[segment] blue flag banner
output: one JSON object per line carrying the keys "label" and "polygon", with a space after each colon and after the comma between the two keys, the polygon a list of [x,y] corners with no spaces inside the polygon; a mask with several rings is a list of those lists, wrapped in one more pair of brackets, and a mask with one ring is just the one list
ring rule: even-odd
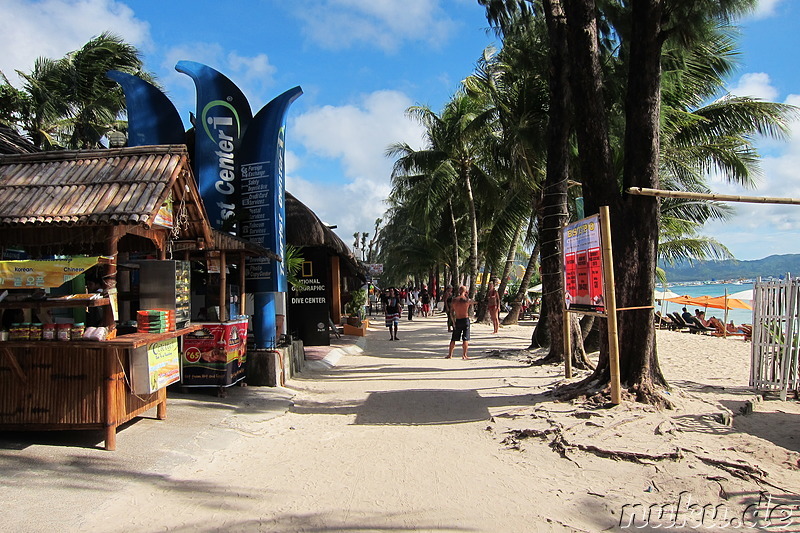
{"label": "blue flag banner", "polygon": [[235,232],[240,194],[238,183],[240,164],[238,156],[242,135],[252,118],[252,113],[247,99],[236,85],[224,75],[205,65],[190,61],[179,61],[176,65],[176,70],[191,77],[195,83],[197,95],[197,108],[195,130],[195,147],[194,162],[196,179],[212,227],[226,231]]}
{"label": "blue flag banner", "polygon": [[184,128],[179,113],[165,94],[155,86],[136,76],[115,70],[106,72],[107,77],[120,84],[125,95],[128,118],[128,146],[141,146],[171,144],[182,144],[186,143]]}
{"label": "blue flag banner", "polygon": [[[260,110],[250,123],[244,135],[239,155],[241,166],[241,217],[240,236],[275,252],[283,259],[285,255],[285,167],[284,163],[285,145],[285,118],[288,108],[302,93],[301,87],[294,87],[276,97]],[[245,274],[247,292],[255,293],[266,292],[287,292],[287,282],[284,263],[266,258],[252,258],[248,263]]]}

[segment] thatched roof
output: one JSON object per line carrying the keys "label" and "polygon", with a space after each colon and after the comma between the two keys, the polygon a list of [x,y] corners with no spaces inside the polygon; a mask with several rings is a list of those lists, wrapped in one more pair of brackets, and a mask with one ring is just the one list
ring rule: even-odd
{"label": "thatched roof", "polygon": [[181,231],[181,238],[210,243],[215,241],[190,167],[188,153],[184,144],[99,150],[57,151],[0,156],[0,246],[22,245],[51,249],[70,243],[87,246],[91,243],[102,244],[105,228],[125,225],[127,233],[141,233],[155,229],[156,215],[171,194],[176,207],[182,199],[186,205],[187,225]]}
{"label": "thatched roof", "polygon": [[[161,206],[172,192],[175,200],[188,196],[185,200],[194,204],[189,218],[195,221],[202,219],[199,194],[192,178],[187,151],[185,145],[167,145],[117,149],[41,152],[30,154],[0,156],[0,226],[40,226],[63,225],[71,226],[124,224],[151,227]],[[210,241],[211,233],[207,231],[205,237]]]}
{"label": "thatched roof", "polygon": [[366,273],[355,256],[344,242],[306,206],[287,191],[286,196],[286,235],[287,243],[296,246],[311,246],[327,248],[331,252],[337,255],[350,265],[352,271],[360,277],[365,278]]}
{"label": "thatched roof", "polygon": [[12,128],[0,122],[0,154],[12,154],[33,153],[39,150],[28,140],[20,135]]}

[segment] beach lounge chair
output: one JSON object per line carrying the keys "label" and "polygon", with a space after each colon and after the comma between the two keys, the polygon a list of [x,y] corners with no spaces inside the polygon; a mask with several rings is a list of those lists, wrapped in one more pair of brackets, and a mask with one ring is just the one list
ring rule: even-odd
{"label": "beach lounge chair", "polygon": [[692,322],[688,324],[691,332],[694,333],[706,334],[710,334],[716,331],[716,328],[703,325],[703,323],[696,317],[692,317]]}
{"label": "beach lounge chair", "polygon": [[672,318],[676,325],[678,330],[690,329],[690,326],[684,320],[679,313],[675,312],[668,315]]}
{"label": "beach lounge chair", "polygon": [[719,320],[713,317],[708,321],[715,327],[715,331],[711,333],[713,336],[724,337],[744,337],[744,340],[750,340],[752,336],[752,328],[748,326],[744,325],[737,329],[727,326]]}
{"label": "beach lounge chair", "polygon": [[659,310],[654,313],[654,319],[655,323],[658,328],[663,329],[675,330],[679,328],[679,325],[675,323],[674,319],[668,315],[663,316]]}
{"label": "beach lounge chair", "polygon": [[681,325],[681,329],[687,329],[689,333],[707,333],[714,329],[712,328],[707,328],[700,323],[695,317],[692,317],[692,321],[687,323],[679,313],[675,312],[670,315],[675,319],[677,323]]}

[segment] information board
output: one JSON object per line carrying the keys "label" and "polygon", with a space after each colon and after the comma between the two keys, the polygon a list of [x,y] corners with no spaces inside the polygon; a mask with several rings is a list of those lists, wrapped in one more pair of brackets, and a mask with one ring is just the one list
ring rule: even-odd
{"label": "information board", "polygon": [[563,244],[565,283],[565,304],[567,309],[605,313],[605,302],[603,268],[599,216],[595,215],[573,223],[565,227],[563,231]]}

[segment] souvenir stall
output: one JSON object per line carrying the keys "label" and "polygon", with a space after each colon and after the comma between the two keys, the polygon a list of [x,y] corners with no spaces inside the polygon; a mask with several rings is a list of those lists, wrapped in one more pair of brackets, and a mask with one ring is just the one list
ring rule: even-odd
{"label": "souvenir stall", "polygon": [[[175,250],[183,250],[187,269],[191,263],[204,265],[204,272],[201,277],[205,285],[205,290],[193,290],[192,298],[199,302],[193,309],[192,322],[200,328],[184,337],[181,355],[181,387],[218,387],[220,396],[225,394],[224,389],[238,383],[246,377],[248,318],[244,313],[245,295],[244,265],[248,257],[263,256],[280,260],[276,254],[260,246],[229,234],[214,230],[213,242],[202,251],[196,249],[195,242],[175,242]],[[236,275],[230,276],[229,271]]]}
{"label": "souvenir stall", "polygon": [[[118,279],[125,283],[138,266],[127,262],[129,254],[151,254],[155,259],[166,260],[175,239],[190,242],[199,251],[214,240],[191,170],[185,145],[169,145],[89,151],[62,151],[0,157],[0,251],[3,259],[0,310],[13,316],[2,321],[11,325],[7,340],[0,340],[0,430],[47,430],[92,429],[104,431],[105,449],[116,449],[116,427],[155,407],[159,420],[166,417],[166,385],[178,381],[179,347],[178,339],[200,328],[179,319],[178,299],[172,302],[172,309],[134,309],[124,288],[118,292]],[[52,272],[80,276],[89,267],[103,283],[97,293],[87,294],[81,283],[52,281]],[[96,309],[100,324],[89,328],[80,321]],[[117,327],[138,320],[136,329]]]}

